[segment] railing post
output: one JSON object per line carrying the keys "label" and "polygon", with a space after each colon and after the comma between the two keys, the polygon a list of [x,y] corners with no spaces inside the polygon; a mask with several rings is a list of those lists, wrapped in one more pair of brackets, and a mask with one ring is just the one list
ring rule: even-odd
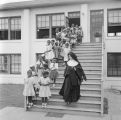
{"label": "railing post", "polygon": [[104,38],[104,26],[102,26],[102,68],[101,81],[101,116],[103,116],[104,109],[103,111],[104,107],[104,92],[103,85],[104,79],[103,74],[104,76],[104,69],[103,71],[104,67],[103,68],[104,60],[104,48],[105,50],[104,45],[105,45],[104,41],[105,43]]}

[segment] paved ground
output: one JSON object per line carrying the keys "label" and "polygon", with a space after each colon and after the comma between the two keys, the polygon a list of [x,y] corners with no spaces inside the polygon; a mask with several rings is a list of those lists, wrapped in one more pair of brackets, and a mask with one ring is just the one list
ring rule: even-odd
{"label": "paved ground", "polygon": [[106,115],[103,117],[95,117],[79,116],[69,115],[65,114],[62,118],[52,117],[48,117],[46,114],[48,113],[38,112],[25,112],[23,106],[24,108],[24,98],[22,94],[23,90],[23,85],[0,85],[0,118],[3,118],[0,120],[34,120],[34,119],[38,120],[42,119],[43,120],[68,120],[66,119],[74,120],[72,119],[79,120],[112,120],[121,120],[121,94],[110,91],[112,90],[107,90],[103,93],[105,93],[105,97],[108,98],[108,102],[109,106],[108,115]]}
{"label": "paved ground", "polygon": [[4,84],[0,85],[0,109],[1,109],[7,106],[22,107],[24,107],[24,98],[22,94],[23,90],[23,87],[25,86],[21,85],[13,85],[11,84],[7,85]]}

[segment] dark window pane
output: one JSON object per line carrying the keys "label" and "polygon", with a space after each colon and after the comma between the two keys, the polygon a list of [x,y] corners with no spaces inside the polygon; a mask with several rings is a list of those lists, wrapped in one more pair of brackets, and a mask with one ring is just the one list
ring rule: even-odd
{"label": "dark window pane", "polygon": [[107,73],[108,77],[117,77],[121,76],[121,53],[108,53],[107,58]]}
{"label": "dark window pane", "polygon": [[8,56],[6,55],[0,55],[0,73],[8,73]]}
{"label": "dark window pane", "polygon": [[114,10],[108,10],[108,36],[121,36],[121,19],[120,12],[121,14],[121,9],[114,9],[116,10],[112,9]]}
{"label": "dark window pane", "polygon": [[41,38],[49,38],[49,29],[38,29],[37,33],[37,37],[38,39]]}
{"label": "dark window pane", "polygon": [[21,55],[15,54],[17,55],[11,55],[10,62],[11,63],[10,66],[10,73],[13,74],[20,74],[21,72],[20,65],[21,67]]}
{"label": "dark window pane", "polygon": [[49,38],[49,30],[50,22],[49,15],[38,15],[37,18],[37,39],[42,38]]}
{"label": "dark window pane", "polygon": [[3,30],[5,31],[1,30],[0,31],[0,40],[8,40],[8,30]]}
{"label": "dark window pane", "polygon": [[21,18],[19,17],[14,17],[16,18],[11,18],[10,21],[10,27],[11,25],[10,29],[11,28],[10,32],[10,36],[11,40],[17,40],[21,39]]}
{"label": "dark window pane", "polygon": [[8,40],[8,18],[0,18],[0,40]]}

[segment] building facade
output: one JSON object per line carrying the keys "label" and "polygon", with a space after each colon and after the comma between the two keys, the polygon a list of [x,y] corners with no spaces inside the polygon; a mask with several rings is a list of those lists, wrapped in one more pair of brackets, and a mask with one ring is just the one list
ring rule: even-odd
{"label": "building facade", "polygon": [[54,0],[51,3],[47,0],[43,1],[39,0],[41,1],[25,2],[6,4],[4,6],[0,6],[0,83],[4,83],[23,84],[24,79],[26,75],[27,70],[31,64],[36,64],[37,56],[45,51],[45,47],[47,39],[53,39],[55,35],[55,28],[60,28],[64,26],[69,26],[73,23],[81,26],[83,30],[84,35],[82,43],[95,43],[96,41],[95,37],[98,36],[99,38],[99,42],[103,42],[103,48],[104,52],[103,57],[103,73],[104,87],[109,88],[113,85],[121,85],[121,0],[85,0],[87,1],[79,0],[64,0],[60,1]]}

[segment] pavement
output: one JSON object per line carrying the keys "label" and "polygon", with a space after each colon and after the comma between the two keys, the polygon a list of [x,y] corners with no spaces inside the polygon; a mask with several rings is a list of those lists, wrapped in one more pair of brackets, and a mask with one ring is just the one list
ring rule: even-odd
{"label": "pavement", "polygon": [[22,94],[23,90],[23,85],[0,85],[0,120],[49,120],[47,119],[52,120],[121,120],[121,94],[113,91],[111,90],[105,90],[104,95],[108,100],[108,104],[109,108],[108,110],[108,114],[104,114],[104,116],[102,117],[96,116],[92,116],[74,115],[64,114],[59,116],[59,115],[54,116],[48,115],[48,112],[40,112],[28,111],[26,112],[23,107],[24,107],[24,98]]}

